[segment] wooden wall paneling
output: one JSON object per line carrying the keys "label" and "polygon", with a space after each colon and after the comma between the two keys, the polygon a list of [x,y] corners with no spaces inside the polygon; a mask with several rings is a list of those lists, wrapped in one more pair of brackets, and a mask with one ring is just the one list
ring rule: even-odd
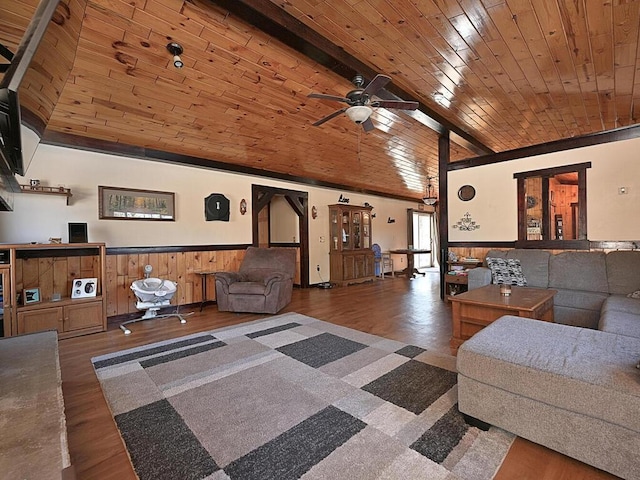
{"label": "wooden wall paneling", "polygon": [[[54,259],[52,293],[58,293],[62,298],[69,297],[71,293],[71,285],[69,281],[69,266],[68,257],[59,257]],[[49,300],[52,297],[48,297]]]}
{"label": "wooden wall paneling", "polygon": [[[203,263],[203,271],[219,271],[217,268],[217,253],[220,252],[212,251],[208,252],[203,252],[203,257],[207,261]],[[215,291],[215,277],[208,274],[205,278],[207,290],[208,299],[201,299],[201,301],[206,300],[213,300],[216,298]],[[202,296],[202,293],[199,294]]]}
{"label": "wooden wall paneling", "polygon": [[167,278],[173,281],[178,283],[177,291],[174,297],[174,303],[179,304],[179,300],[183,291],[184,286],[180,281],[180,275],[178,257],[182,252],[177,253],[169,253],[168,258],[168,263]]}
{"label": "wooden wall paneling", "polygon": [[97,277],[99,281],[99,273],[100,261],[99,257],[89,256],[81,256],[80,259],[80,272],[81,278],[88,278]]}
{"label": "wooden wall paneling", "polygon": [[118,286],[117,263],[117,256],[113,255],[107,255],[105,260],[106,264],[106,285],[103,285],[102,293],[105,298],[106,310],[106,316],[113,316],[118,314],[118,307],[117,296]]}
{"label": "wooden wall paneling", "polygon": [[190,252],[180,252],[176,254],[176,276],[172,280],[177,283],[177,291],[173,299],[173,303],[180,304],[186,304],[190,289],[188,286],[187,264],[188,265],[187,257]]}
{"label": "wooden wall paneling", "polygon": [[36,284],[33,286],[40,288],[40,297],[41,301],[50,299],[53,292],[53,284],[54,276],[53,272],[54,266],[54,258],[40,258],[33,260],[37,268],[37,277]]}
{"label": "wooden wall paneling", "polygon": [[[237,271],[244,256],[245,250],[235,250],[166,252],[143,254],[129,254],[107,255],[107,285],[105,291],[107,303],[107,315],[112,316],[138,312],[135,307],[136,299],[130,288],[132,282],[143,277],[142,267],[149,263],[153,268],[152,276],[177,282],[178,289],[172,301],[173,305],[198,303],[202,301],[202,277],[194,272],[201,271]],[[215,281],[214,276],[207,276],[207,295],[209,300],[215,299]]]}

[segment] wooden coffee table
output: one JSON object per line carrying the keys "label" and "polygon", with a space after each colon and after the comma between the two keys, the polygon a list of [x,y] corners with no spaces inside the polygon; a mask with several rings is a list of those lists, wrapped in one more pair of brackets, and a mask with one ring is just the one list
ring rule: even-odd
{"label": "wooden coffee table", "polygon": [[452,302],[453,316],[453,332],[450,343],[451,350],[454,355],[461,344],[483,328],[502,316],[511,315],[536,319],[550,322],[554,320],[553,308],[554,304],[553,299],[557,290],[512,286],[512,292],[510,296],[501,295],[499,285],[489,285],[448,298]]}

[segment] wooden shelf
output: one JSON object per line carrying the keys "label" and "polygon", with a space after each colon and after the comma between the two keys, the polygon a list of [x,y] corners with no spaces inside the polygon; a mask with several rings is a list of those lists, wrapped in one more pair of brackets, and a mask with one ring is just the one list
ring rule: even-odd
{"label": "wooden shelf", "polygon": [[[8,263],[0,264],[4,294],[4,337],[52,329],[56,329],[60,339],[102,331],[106,331],[106,300],[104,290],[106,286],[106,247],[104,243],[79,243],[75,244],[21,244],[1,245],[8,254]],[[96,296],[83,298],[70,298],[74,282],[81,278],[97,278]],[[40,302],[23,304],[25,288],[39,288]],[[60,300],[52,301],[55,292],[63,296]]]}
{"label": "wooden shelf", "polygon": [[32,186],[28,185],[20,185],[21,192],[24,193],[38,194],[51,195],[66,196],[66,201],[67,207],[70,203],[70,199],[72,196],[71,190],[67,188],[63,187]]}

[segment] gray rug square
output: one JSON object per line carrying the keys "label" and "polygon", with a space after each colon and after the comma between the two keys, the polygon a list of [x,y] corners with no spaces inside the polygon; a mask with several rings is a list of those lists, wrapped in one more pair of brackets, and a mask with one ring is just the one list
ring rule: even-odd
{"label": "gray rug square", "polygon": [[310,366],[316,368],[340,359],[367,347],[366,345],[341,337],[328,333],[322,333],[322,334],[278,348],[278,351]]}
{"label": "gray rug square", "polygon": [[218,464],[226,465],[276,437],[329,405],[329,403],[304,391],[293,384],[272,373],[269,369],[261,365],[239,373],[182,393],[171,398],[170,402]]}
{"label": "gray rug square", "polygon": [[487,433],[465,424],[457,409],[455,358],[432,354],[423,347],[407,345],[293,313],[98,357],[91,359],[137,474],[141,480],[176,479],[220,480],[237,479],[384,479],[491,480],[509,448],[514,436],[493,427]]}

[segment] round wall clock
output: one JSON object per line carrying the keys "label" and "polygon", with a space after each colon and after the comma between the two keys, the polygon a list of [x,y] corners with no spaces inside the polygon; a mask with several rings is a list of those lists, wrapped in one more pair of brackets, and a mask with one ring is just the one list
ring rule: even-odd
{"label": "round wall clock", "polygon": [[458,191],[458,196],[460,200],[464,201],[468,201],[474,198],[476,193],[475,189],[473,186],[469,185],[463,185]]}

